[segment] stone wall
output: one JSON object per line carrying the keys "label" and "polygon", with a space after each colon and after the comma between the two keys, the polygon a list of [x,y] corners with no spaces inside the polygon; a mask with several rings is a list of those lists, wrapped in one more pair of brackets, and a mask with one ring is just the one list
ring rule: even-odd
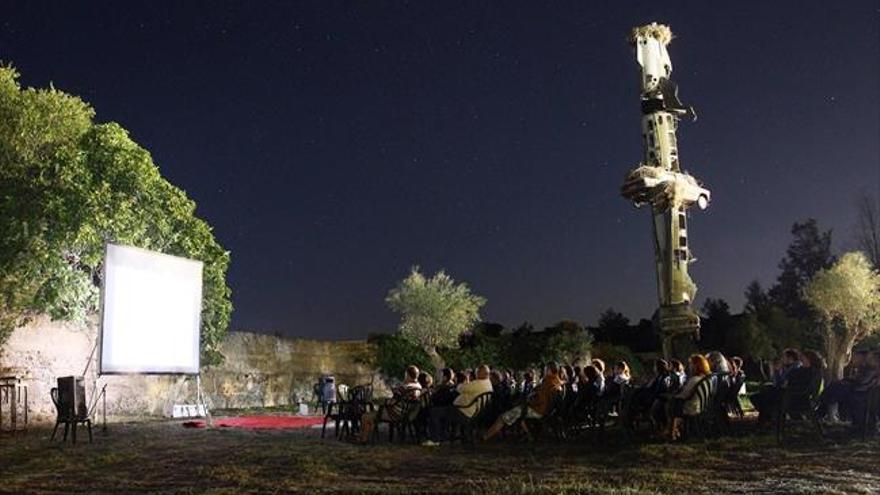
{"label": "stone wall", "polygon": [[[231,332],[220,349],[226,358],[222,365],[203,368],[201,381],[208,405],[214,408],[231,408],[285,406],[294,404],[299,399],[312,402],[312,386],[323,373],[334,373],[337,383],[352,385],[372,382],[381,390],[384,386],[375,371],[358,361],[358,357],[373,351],[365,341],[321,341],[283,338],[247,332]],[[0,376],[13,375],[23,376],[29,388],[31,418],[36,422],[54,420],[55,412],[49,394],[59,376],[82,375],[95,342],[96,324],[81,326],[66,323],[54,322],[42,317],[15,331],[0,352]],[[170,415],[173,404],[194,404],[196,397],[195,377],[143,375],[108,375],[96,377],[96,358],[86,374],[87,398],[93,397],[93,382],[100,388],[106,385],[108,415],[126,417]]]}

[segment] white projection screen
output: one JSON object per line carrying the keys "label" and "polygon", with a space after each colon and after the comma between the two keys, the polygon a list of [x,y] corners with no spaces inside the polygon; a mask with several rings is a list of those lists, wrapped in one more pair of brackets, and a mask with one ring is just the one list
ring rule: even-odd
{"label": "white projection screen", "polygon": [[201,262],[127,246],[107,244],[102,299],[102,316],[99,364],[101,374],[141,373],[146,374],[199,374],[199,348],[203,266]]}

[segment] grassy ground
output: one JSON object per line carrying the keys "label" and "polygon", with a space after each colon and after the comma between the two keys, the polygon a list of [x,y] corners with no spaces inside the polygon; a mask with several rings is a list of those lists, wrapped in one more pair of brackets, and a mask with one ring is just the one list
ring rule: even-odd
{"label": "grassy ground", "polygon": [[372,446],[358,446],[330,439],[320,440],[320,430],[266,431],[185,429],[177,421],[111,424],[109,435],[96,434],[94,445],[83,442],[75,446],[48,441],[50,430],[32,430],[26,435],[0,436],[0,492],[7,493],[332,493],[432,493],[521,494],[568,493],[626,494],[679,493],[880,493],[880,440],[863,441],[841,438],[817,441],[795,431],[795,440],[784,449],[777,447],[773,436],[749,423],[739,424],[733,435],[722,439],[675,444],[647,441],[624,443],[612,429],[604,437],[586,436],[562,443],[547,440],[530,443],[512,439],[469,447],[454,445],[431,448],[382,442]]}

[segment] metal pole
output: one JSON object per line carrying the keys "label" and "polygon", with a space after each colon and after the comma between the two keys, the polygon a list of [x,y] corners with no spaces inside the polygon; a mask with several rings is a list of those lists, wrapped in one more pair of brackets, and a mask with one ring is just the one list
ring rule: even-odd
{"label": "metal pole", "polygon": [[197,393],[197,407],[201,406],[203,409],[205,417],[205,421],[206,427],[213,427],[213,422],[212,417],[202,393],[202,389],[201,385],[200,374],[196,375]]}
{"label": "metal pole", "polygon": [[84,370],[82,374],[83,377],[85,377],[89,369],[98,345],[98,340],[96,337],[95,343],[93,347],[87,360],[87,362]]}
{"label": "metal pole", "polygon": [[106,382],[102,388],[102,401],[103,403],[102,410],[103,421],[102,430],[105,435],[107,432],[106,409],[106,387],[107,385]]}

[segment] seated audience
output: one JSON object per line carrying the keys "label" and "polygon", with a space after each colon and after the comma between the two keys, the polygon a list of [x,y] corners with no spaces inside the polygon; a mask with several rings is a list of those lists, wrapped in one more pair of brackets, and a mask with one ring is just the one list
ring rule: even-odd
{"label": "seated audience", "polygon": [[781,378],[783,367],[782,357],[776,356],[770,363],[770,367],[769,382],[773,385],[781,384],[782,381]]}
{"label": "seated audience", "polygon": [[[663,406],[663,401],[658,401],[662,394],[669,393],[672,389],[672,382],[670,366],[668,362],[663,359],[657,359],[654,363],[654,375],[646,384],[638,388],[634,391],[626,413],[628,418],[635,418],[641,415],[644,415],[653,410],[656,402],[656,408],[662,410]],[[656,412],[651,415],[652,423],[657,423],[663,420],[662,415]]]}
{"label": "seated audience", "polygon": [[536,385],[535,380],[535,370],[529,370],[524,373],[523,377],[523,381],[521,387],[521,393],[523,397],[529,397],[534,390]]}
{"label": "seated audience", "polygon": [[874,352],[859,352],[853,354],[850,365],[851,369],[850,376],[830,384],[821,395],[819,405],[819,413],[827,421],[833,423],[841,422],[838,408],[841,404],[852,418],[857,411],[863,410],[868,391],[875,386],[880,386],[880,351],[875,350]]}
{"label": "seated audience", "polygon": [[683,386],[687,379],[687,375],[685,371],[684,365],[679,359],[670,359],[670,391],[676,391]]}
{"label": "seated audience", "polygon": [[711,374],[711,369],[708,360],[703,356],[695,354],[689,358],[689,367],[688,378],[682,388],[672,397],[667,406],[667,417],[672,419],[669,423],[669,438],[676,441],[681,435],[681,425],[685,416],[692,416],[700,413],[701,404],[696,392],[698,386],[703,379]]}
{"label": "seated audience", "polygon": [[451,405],[458,394],[456,387],[453,370],[449,368],[445,368],[441,370],[441,381],[434,388],[432,399],[432,407],[442,407]]}
{"label": "seated audience", "polygon": [[599,373],[600,377],[599,379],[601,382],[601,388],[604,393],[605,387],[605,372],[606,368],[605,363],[602,359],[596,358],[591,360],[591,365],[595,367]]}
{"label": "seated audience", "polygon": [[[824,359],[817,351],[808,350],[801,353],[801,366],[793,369],[787,375],[786,380],[781,388],[779,399],[781,403],[783,393],[789,392],[789,412],[798,411],[805,411],[812,406],[810,400],[813,394],[817,393],[822,383],[822,376],[825,365]],[[772,409],[779,413],[779,404],[775,404]]]}
{"label": "seated audience", "polygon": [[605,387],[605,397],[610,400],[619,400],[622,396],[622,389],[630,383],[631,377],[629,366],[625,361],[620,361],[615,363],[612,372],[612,376],[610,381]]}
{"label": "seated audience", "polygon": [[730,374],[730,364],[726,357],[719,351],[712,351],[707,354],[706,358],[710,365],[711,372],[716,378],[716,392],[725,400],[729,395],[729,391],[732,381]]}
{"label": "seated audience", "polygon": [[809,392],[814,388],[818,388],[824,372],[826,365],[824,358],[817,351],[811,350],[807,350],[802,353],[801,360],[803,366],[794,370],[789,374],[787,385],[791,390]]}
{"label": "seated audience", "polygon": [[786,387],[790,374],[803,366],[800,354],[796,349],[789,348],[784,350],[781,358],[779,368],[774,372],[773,379],[773,384],[763,387],[762,390],[751,396],[751,402],[759,414],[759,421],[766,422],[775,417],[779,406],[782,395],[782,390]]}
{"label": "seated audience", "polygon": [[510,391],[511,395],[516,395],[517,391],[517,382],[513,371],[508,369],[502,372],[501,381]]}
{"label": "seated audience", "polygon": [[494,369],[490,374],[490,381],[492,385],[493,393],[493,402],[492,407],[499,411],[504,410],[509,407],[510,407],[512,399],[512,391],[507,383],[503,379],[503,375]]}
{"label": "seated audience", "polygon": [[706,355],[707,360],[709,361],[712,373],[725,376],[730,374],[730,366],[728,361],[722,353],[718,351],[712,351]]}
{"label": "seated audience", "polygon": [[523,381],[524,383],[523,372],[515,371],[511,373],[514,391],[514,395],[519,396],[523,391]]}
{"label": "seated audience", "polygon": [[420,372],[417,381],[421,385],[423,394],[424,393],[431,391],[433,387],[433,377],[429,374],[425,372]]}
{"label": "seated audience", "polygon": [[866,364],[869,352],[866,350],[861,350],[851,353],[850,361],[844,368],[844,379],[851,379],[857,375]]}
{"label": "seated audience", "polygon": [[582,403],[588,405],[595,404],[598,400],[605,392],[605,383],[604,378],[599,369],[592,365],[589,365],[584,368],[583,373],[584,384],[579,387],[579,396],[582,397]]}
{"label": "seated audience", "polygon": [[574,382],[576,378],[572,366],[568,365],[563,365],[561,368],[561,372],[560,377],[563,381],[570,384]]}
{"label": "seated audience", "polygon": [[476,372],[476,380],[458,385],[458,394],[451,406],[430,408],[430,439],[422,443],[426,446],[436,446],[442,441],[446,441],[448,432],[465,419],[470,418],[477,412],[476,404],[472,404],[475,398],[484,393],[493,391],[493,386],[490,377],[492,373],[487,365],[481,365]]}
{"label": "seated audience", "polygon": [[746,377],[743,367],[743,361],[741,357],[735,356],[730,358],[731,371],[732,383],[742,383],[737,395],[743,395],[746,393],[746,389],[745,385]]}
{"label": "seated audience", "polygon": [[560,377],[559,366],[555,363],[549,363],[546,367],[546,371],[541,383],[526,403],[515,407],[502,414],[486,433],[483,438],[487,440],[495,436],[506,426],[512,426],[519,423],[523,431],[528,435],[528,427],[523,419],[540,419],[548,412],[557,393],[561,392],[564,384]]}
{"label": "seated audience", "polygon": [[358,439],[359,443],[364,443],[368,442],[378,420],[388,420],[392,419],[403,409],[405,402],[417,400],[420,396],[422,389],[421,385],[418,381],[419,373],[418,367],[411,365],[406,368],[404,381],[393,390],[393,397],[376,411],[369,411],[363,414],[361,418],[361,430]]}

